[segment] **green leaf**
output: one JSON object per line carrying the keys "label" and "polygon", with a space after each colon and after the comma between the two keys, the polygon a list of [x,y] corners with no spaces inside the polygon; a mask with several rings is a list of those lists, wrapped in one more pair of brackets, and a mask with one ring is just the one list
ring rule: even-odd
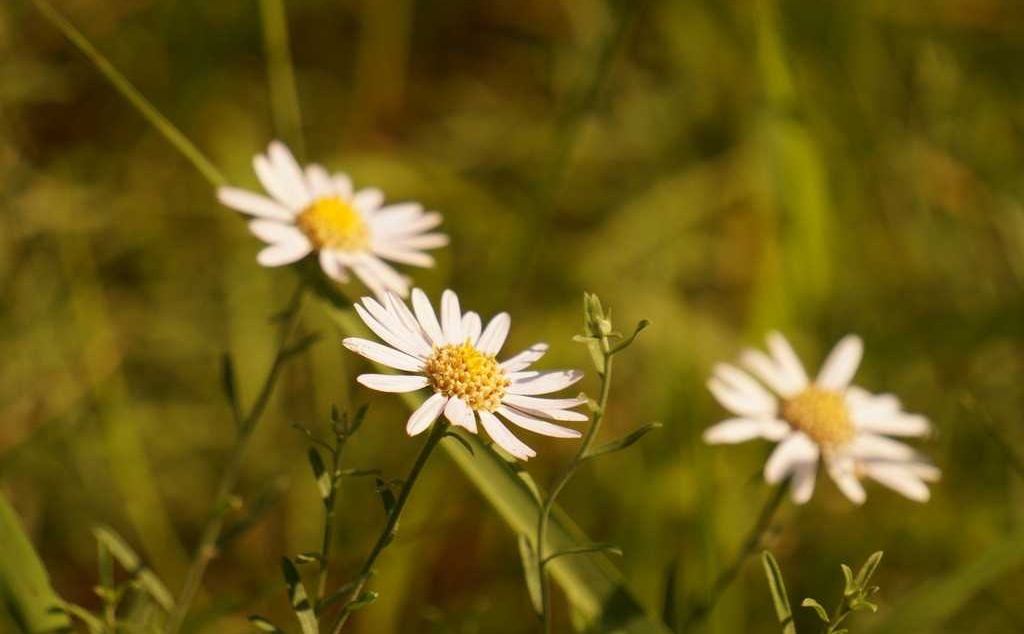
{"label": "green leaf", "polygon": [[878,567],[883,556],[883,551],[878,551],[869,556],[865,564],[861,567],[856,576],[855,582],[859,590],[865,590]]}
{"label": "green leaf", "polygon": [[621,556],[622,554],[621,548],[613,544],[603,543],[596,543],[572,548],[549,555],[544,559],[544,563],[546,564],[557,558],[569,555],[575,555],[599,552],[606,552]]}
{"label": "green leaf", "polygon": [[368,606],[374,602],[379,597],[379,593],[372,591],[364,591],[360,596],[347,604],[345,609],[351,612]]}
{"label": "green leaf", "polygon": [[248,617],[249,622],[260,631],[273,633],[276,634],[284,634],[282,630],[268,620],[260,616],[253,615]]}
{"label": "green leaf", "polygon": [[828,612],[819,602],[812,598],[805,598],[800,605],[803,607],[812,608],[817,614],[820,619],[825,623],[830,623],[830,618]]}
{"label": "green leaf", "polygon": [[302,353],[322,338],[322,333],[311,333],[304,336],[294,343],[281,351],[280,357],[282,361],[289,359]]}
{"label": "green leaf", "polygon": [[661,422],[651,422],[637,429],[623,437],[603,444],[589,451],[585,457],[588,459],[626,449],[633,445],[649,432],[662,427]]}
{"label": "green leaf", "polygon": [[390,516],[397,503],[395,496],[389,484],[380,478],[379,477],[375,479],[377,492],[384,506],[386,514]]}
{"label": "green leaf", "polygon": [[855,595],[858,589],[852,569],[845,564],[841,564],[841,568],[844,578],[844,597],[849,597]]}
{"label": "green leaf", "polygon": [[100,525],[93,528],[93,533],[98,542],[102,544],[137,583],[139,587],[155,601],[164,610],[170,613],[174,608],[174,597],[160,580],[141,560],[134,550],[110,527]]}
{"label": "green leaf", "polygon": [[443,435],[443,437],[451,438],[456,441],[460,444],[471,454],[474,452],[473,447],[458,433],[451,431],[446,431]]}
{"label": "green leaf", "polygon": [[678,609],[677,605],[679,561],[678,557],[674,557],[666,569],[665,575],[662,614],[662,620],[666,627],[671,631],[676,631],[678,626]]}
{"label": "green leaf", "polygon": [[302,630],[303,634],[319,634],[319,624],[298,571],[290,559],[284,557],[282,561],[282,572],[287,586],[290,603]]}
{"label": "green leaf", "polygon": [[520,556],[523,568],[526,585],[532,606],[538,615],[542,612],[541,582],[539,574],[537,557],[530,538],[525,534],[518,535],[518,543]]}
{"label": "green leaf", "polygon": [[777,562],[772,554],[767,551],[763,551],[762,560],[778,620],[783,627],[783,634],[796,634],[792,613],[783,578]]}
{"label": "green leaf", "polygon": [[619,343],[611,349],[610,354],[616,354],[628,348],[635,340],[638,334],[643,330],[647,328],[650,324],[649,320],[643,319],[636,326],[633,333],[627,338]]}
{"label": "green leaf", "polygon": [[25,634],[56,631],[70,628],[70,622],[63,610],[63,603],[50,586],[48,575],[28,538],[23,531],[20,522],[4,496],[0,493],[0,602],[6,605],[13,619]]}
{"label": "green leaf", "polygon": [[63,603],[64,609],[67,613],[80,620],[87,628],[91,634],[104,634],[107,628],[104,622],[84,608],[75,604],[69,603]]}
{"label": "green leaf", "polygon": [[228,353],[224,353],[222,357],[222,387],[224,391],[225,397],[232,410],[232,414],[236,423],[241,424],[242,419],[240,403],[238,397],[236,375],[232,358]]}
{"label": "green leaf", "polygon": [[308,564],[321,562],[323,558],[320,553],[314,552],[306,552],[300,554],[295,557],[295,562],[299,564]]}
{"label": "green leaf", "polygon": [[320,454],[315,447],[308,448],[308,458],[322,502],[326,505],[329,503],[330,497],[333,490],[333,481],[331,475],[327,470]]}

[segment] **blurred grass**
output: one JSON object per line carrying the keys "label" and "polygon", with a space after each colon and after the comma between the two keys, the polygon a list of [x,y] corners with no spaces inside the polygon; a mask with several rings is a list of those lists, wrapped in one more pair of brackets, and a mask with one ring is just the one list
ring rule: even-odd
{"label": "blurred grass", "polygon": [[[824,478],[810,506],[784,509],[773,543],[793,598],[836,586],[840,564],[883,549],[881,614],[856,621],[933,632],[1006,632],[1020,622],[1021,564],[1009,565],[986,591],[953,577],[1020,535],[1023,484],[961,397],[977,402],[1009,445],[1022,453],[1024,277],[1023,11],[1010,0],[953,0],[932,4],[777,2],[646,2],[630,17],[623,2],[287,2],[308,156],[404,199],[416,199],[443,212],[453,245],[419,281],[433,292],[451,284],[481,313],[513,312],[512,347],[550,341],[549,367],[586,364],[585,352],[568,339],[579,329],[578,298],[584,288],[608,298],[619,320],[655,323],[621,365],[608,436],[650,419],[665,421],[656,441],[595,464],[575,481],[562,500],[592,537],[623,545],[625,574],[657,614],[668,561],[678,555],[680,592],[698,594],[736,549],[765,492],[756,480],[765,445],[704,448],[699,430],[723,415],[702,388],[709,367],[775,327],[784,327],[812,366],[844,332],[859,331],[868,343],[860,380],[869,389],[891,390],[936,422],[937,434],[925,447],[945,471],[931,503],[918,507],[874,486],[864,509],[851,508]],[[63,597],[94,606],[95,548],[88,527],[106,521],[139,546],[172,588],[181,543],[194,543],[233,431],[218,391],[218,357],[227,348],[237,360],[243,398],[251,396],[272,353],[269,316],[291,288],[289,274],[256,269],[256,243],[199,179],[25,3],[0,6],[0,346],[0,475]],[[59,2],[99,47],[238,183],[254,184],[248,160],[273,134],[259,8],[255,2]],[[411,505],[403,539],[381,564],[380,601],[353,621],[354,631],[525,632],[533,630],[513,538],[456,470],[439,459]],[[304,327],[331,335],[292,369],[253,445],[241,490],[249,498],[275,476],[290,475],[291,487],[265,522],[226,552],[210,570],[207,630],[242,631],[248,612],[281,614],[287,605],[277,586],[277,556],[316,545],[318,500],[306,477],[302,442],[287,423],[321,424],[332,402],[346,406],[371,398],[350,380],[362,366],[341,349],[328,316],[309,311]],[[389,399],[375,399],[369,423],[351,447],[353,465],[400,474],[416,449],[402,438],[403,407]],[[704,631],[777,632],[761,571],[752,561]],[[381,522],[371,486],[352,480],[340,500],[339,572],[354,569]],[[571,454],[566,443],[530,438],[545,451],[529,465],[540,481]],[[580,99],[604,65],[598,98]],[[798,629],[814,618],[797,610]]]}

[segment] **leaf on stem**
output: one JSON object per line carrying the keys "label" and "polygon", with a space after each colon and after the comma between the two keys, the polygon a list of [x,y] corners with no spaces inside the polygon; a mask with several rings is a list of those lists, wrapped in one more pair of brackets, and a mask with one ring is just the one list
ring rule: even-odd
{"label": "leaf on stem", "polygon": [[866,589],[872,577],[876,571],[884,554],[882,550],[872,554],[858,572],[856,576],[855,582],[859,588]]}
{"label": "leaf on stem", "polygon": [[265,618],[257,615],[252,615],[248,617],[249,622],[256,628],[261,631],[277,634],[284,634],[283,630],[282,630]]}
{"label": "leaf on stem", "polygon": [[649,432],[662,426],[661,422],[651,422],[637,429],[623,437],[603,444],[588,452],[585,458],[590,459],[598,456],[623,450],[634,444]]}
{"label": "leaf on stem", "polygon": [[329,503],[334,484],[331,475],[326,468],[322,458],[315,447],[310,447],[308,451],[308,458],[322,502],[326,505]]}
{"label": "leaf on stem", "polygon": [[303,634],[319,634],[319,624],[298,571],[294,564],[289,558],[285,557],[282,561],[282,572],[288,590],[289,600],[302,630]]}
{"label": "leaf on stem", "polygon": [[385,509],[386,514],[390,516],[396,505],[397,501],[389,483],[378,477],[375,479],[377,492],[380,497]]}
{"label": "leaf on stem", "polygon": [[280,358],[282,362],[303,352],[322,338],[321,333],[311,333],[304,336],[296,342],[281,351]]}
{"label": "leaf on stem", "polygon": [[811,608],[815,611],[817,615],[824,623],[830,623],[830,618],[827,611],[819,602],[812,598],[806,598],[801,602],[801,607]]}
{"label": "leaf on stem", "polygon": [[590,553],[595,552],[605,552],[615,554],[621,556],[622,552],[621,548],[613,544],[603,543],[598,543],[576,547],[561,551],[545,557],[544,562],[546,564],[557,558],[568,555],[573,555]]}
{"label": "leaf on stem", "polygon": [[616,354],[628,348],[635,340],[639,333],[650,325],[650,321],[645,319],[639,321],[635,328],[633,333],[627,338],[616,345],[611,349],[609,354]]}
{"label": "leaf on stem", "polygon": [[351,612],[365,607],[370,605],[379,597],[379,593],[372,591],[364,591],[359,597],[346,604],[345,610]]}
{"label": "leaf on stem", "polygon": [[443,437],[449,437],[456,441],[465,448],[467,452],[471,455],[475,455],[474,449],[465,438],[464,438],[459,434],[452,431],[446,431],[443,435]]}
{"label": "leaf on stem", "polygon": [[233,417],[237,425],[241,425],[242,421],[241,406],[238,398],[236,374],[233,361],[229,353],[224,353],[222,357],[222,387],[226,398],[231,408]]}
{"label": "leaf on stem", "polygon": [[140,558],[113,529],[101,525],[93,528],[93,533],[96,538],[132,577],[136,584],[158,604],[164,610],[170,612],[174,607],[174,601],[173,596],[155,574],[142,562]]}
{"label": "leaf on stem", "polygon": [[783,627],[783,634],[797,634],[793,621],[793,617],[782,574],[777,562],[771,553],[763,550],[762,560],[778,620]]}

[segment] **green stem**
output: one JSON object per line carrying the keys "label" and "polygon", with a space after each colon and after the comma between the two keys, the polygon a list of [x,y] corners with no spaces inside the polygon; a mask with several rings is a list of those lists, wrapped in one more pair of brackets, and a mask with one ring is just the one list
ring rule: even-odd
{"label": "green stem", "polygon": [[407,477],[404,482],[394,506],[388,514],[387,522],[381,534],[360,570],[346,605],[340,613],[336,624],[332,631],[336,634],[341,632],[351,613],[349,609],[347,604],[358,599],[371,575],[374,564],[383,550],[393,539],[401,513],[422,470],[432,452],[445,435],[449,425],[444,419],[440,419],[433,424],[430,434]]}
{"label": "green stem", "polygon": [[133,86],[131,82],[114,67],[89,41],[80,31],[65,18],[46,0],[31,0],[44,18],[64,34],[66,38],[81,51],[112,84],[169,142],[179,150],[214,187],[226,185],[228,181],[221,173],[189,139],[162,114]]}
{"label": "green stem", "polygon": [[537,559],[537,572],[539,577],[541,592],[541,617],[544,632],[550,634],[552,629],[550,580],[545,569],[550,561],[545,549],[545,543],[551,512],[558,496],[588,456],[588,452],[596,436],[602,422],[609,398],[614,354],[611,350],[607,337],[601,337],[602,358],[601,385],[597,409],[591,417],[591,423],[584,435],[577,452],[555,484],[543,504],[538,519],[535,539]]}
{"label": "green stem", "polygon": [[275,130],[292,149],[301,161],[305,155],[300,106],[298,96],[293,63],[290,51],[286,12],[283,0],[260,0],[260,9],[264,43],[267,57],[267,66],[270,104]]}
{"label": "green stem", "polygon": [[301,283],[293,294],[285,313],[285,320],[279,331],[276,354],[267,375],[252,407],[239,428],[237,440],[218,486],[213,504],[185,578],[185,582],[164,630],[165,634],[177,634],[201,585],[202,578],[209,563],[217,554],[217,542],[224,524],[224,516],[240,474],[248,444],[268,404],[287,357],[287,343],[298,321],[299,310],[306,291]]}
{"label": "green stem", "polygon": [[683,621],[683,626],[680,631],[686,631],[690,627],[702,621],[710,614],[725,591],[730,587],[737,577],[747,559],[759,549],[765,533],[768,529],[777,511],[784,500],[789,483],[788,479],[776,487],[771,495],[762,508],[757,521],[751,528],[740,550],[730,565],[721,572],[716,579],[706,600],[702,603],[697,604]]}
{"label": "green stem", "polygon": [[320,554],[316,600],[314,606],[319,608],[325,593],[328,576],[329,563],[333,542],[333,530],[335,515],[335,504],[337,491],[340,480],[340,470],[342,450],[344,445],[344,436],[337,435],[332,456],[331,488],[328,496],[324,503],[325,507],[324,526]]}

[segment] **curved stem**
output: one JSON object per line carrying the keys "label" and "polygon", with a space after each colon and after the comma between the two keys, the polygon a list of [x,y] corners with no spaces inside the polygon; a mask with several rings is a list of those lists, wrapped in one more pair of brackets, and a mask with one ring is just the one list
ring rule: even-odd
{"label": "curved stem", "polygon": [[[381,553],[393,538],[403,509],[420,474],[429,457],[447,431],[449,424],[442,418],[435,422],[427,439],[407,477],[404,481],[400,492],[394,506],[388,514],[387,522],[381,534],[359,572],[356,582],[349,595],[348,603],[358,599],[371,575],[374,564]],[[339,615],[337,622],[332,631],[336,634],[340,633],[346,623],[351,612],[346,604]]]}
{"label": "curved stem", "polygon": [[788,487],[788,479],[776,487],[762,508],[757,521],[751,528],[740,550],[730,565],[721,572],[716,579],[706,600],[696,605],[684,620],[681,631],[685,631],[689,627],[704,620],[711,612],[724,592],[730,587],[737,577],[747,559],[759,549],[764,535],[770,526],[775,515],[785,498],[785,494]]}
{"label": "curved stem", "polygon": [[219,483],[213,504],[185,578],[185,582],[164,630],[165,634],[176,634],[180,629],[201,585],[202,578],[209,563],[217,555],[217,544],[224,522],[225,513],[238,480],[248,444],[268,404],[287,357],[287,345],[297,323],[301,305],[305,292],[305,285],[301,283],[294,293],[286,309],[285,318],[278,335],[277,352],[261,388],[248,414],[241,422],[236,443]]}
{"label": "curved stem", "polygon": [[586,458],[602,422],[609,397],[614,353],[611,351],[607,337],[601,337],[602,360],[601,383],[598,407],[591,418],[591,423],[584,435],[576,454],[558,479],[543,503],[539,514],[535,539],[537,562],[537,572],[539,577],[541,601],[541,617],[544,632],[550,634],[552,630],[550,581],[546,573],[546,567],[550,560],[544,546],[551,511],[558,496]]}

